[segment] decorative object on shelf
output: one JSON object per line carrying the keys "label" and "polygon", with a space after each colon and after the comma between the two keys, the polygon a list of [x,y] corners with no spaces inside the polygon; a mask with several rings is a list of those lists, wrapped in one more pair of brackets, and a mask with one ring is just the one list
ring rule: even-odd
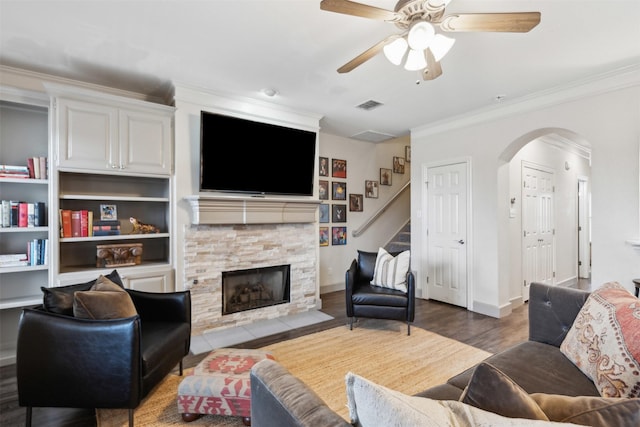
{"label": "decorative object on shelf", "polygon": [[328,158],[326,157],[319,157],[319,176],[328,176],[329,162]]}
{"label": "decorative object on shelf", "polygon": [[329,223],[329,205],[327,204],[320,204],[319,207],[319,222],[322,223]]}
{"label": "decorative object on shelf", "polygon": [[370,198],[378,198],[378,195],[379,185],[378,181],[369,180],[365,180],[365,197]]}
{"label": "decorative object on shelf", "polygon": [[130,222],[133,226],[133,230],[132,230],[131,234],[147,234],[158,233],[160,232],[159,228],[153,225],[143,223],[133,217],[130,217]]}
{"label": "decorative object on shelf", "polygon": [[339,178],[346,178],[347,176],[347,162],[346,160],[336,159],[332,159],[332,177]]}
{"label": "decorative object on shelf", "polygon": [[329,227],[319,227],[319,246],[329,246]]}
{"label": "decorative object on shelf", "polygon": [[332,222],[335,222],[339,223],[343,222],[347,222],[347,205],[345,204],[333,204],[332,207]]}
{"label": "decorative object on shelf", "polygon": [[100,207],[100,219],[103,220],[117,220],[117,206],[112,204],[101,204]]}
{"label": "decorative object on shelf", "polygon": [[322,200],[328,200],[329,198],[329,182],[325,180],[319,180],[319,199]]}
{"label": "decorative object on shelf", "polygon": [[405,158],[406,162],[411,162],[411,146],[405,146]]}
{"label": "decorative object on shelf", "polygon": [[393,159],[393,172],[396,173],[400,174],[404,174],[405,170],[405,158],[396,156],[394,156]]}
{"label": "decorative object on shelf", "polygon": [[347,190],[346,183],[342,182],[332,182],[332,199],[335,200],[346,200]]}
{"label": "decorative object on shelf", "polygon": [[349,210],[355,212],[362,212],[363,210],[363,195],[361,194],[350,194],[349,197]]}
{"label": "decorative object on shelf", "polygon": [[388,168],[380,168],[380,185],[391,186],[392,184],[392,170]]}
{"label": "decorative object on shelf", "polygon": [[142,243],[128,243],[125,244],[97,245],[97,256],[96,267],[102,268],[111,267],[119,267],[139,265],[141,262],[141,258],[143,251],[143,247]]}
{"label": "decorative object on shelf", "polygon": [[347,241],[347,232],[346,227],[332,227],[332,245],[346,245]]}

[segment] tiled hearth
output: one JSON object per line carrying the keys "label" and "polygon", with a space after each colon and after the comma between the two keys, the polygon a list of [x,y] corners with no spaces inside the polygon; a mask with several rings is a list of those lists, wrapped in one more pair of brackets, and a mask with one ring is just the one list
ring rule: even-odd
{"label": "tiled hearth", "polygon": [[[318,264],[317,231],[316,222],[216,224],[214,220],[208,220],[208,225],[196,220],[185,232],[184,250],[185,258],[184,270],[187,283],[192,295],[192,334],[196,336],[219,329],[249,325],[257,321],[277,318],[318,309],[317,274]],[[290,302],[226,315],[222,316],[222,272],[286,264],[290,265]]]}

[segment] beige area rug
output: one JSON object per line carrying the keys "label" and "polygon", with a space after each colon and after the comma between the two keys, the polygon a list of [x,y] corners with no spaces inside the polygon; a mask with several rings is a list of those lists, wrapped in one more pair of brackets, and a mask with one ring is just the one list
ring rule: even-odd
{"label": "beige area rug", "polygon": [[[490,353],[413,326],[410,337],[406,335],[406,325],[400,322],[368,319],[361,321],[351,332],[348,326],[339,327],[271,345],[263,348],[272,352],[276,360],[308,385],[334,410],[348,421],[348,411],[346,407],[345,375],[350,371],[385,386],[410,395],[442,383],[452,376],[488,357]],[[243,425],[240,418],[208,415],[185,425],[177,411],[176,392],[182,377],[170,374],[142,403],[134,413],[136,426],[194,426],[239,427]],[[97,410],[98,427],[125,427],[128,423],[127,410]]]}

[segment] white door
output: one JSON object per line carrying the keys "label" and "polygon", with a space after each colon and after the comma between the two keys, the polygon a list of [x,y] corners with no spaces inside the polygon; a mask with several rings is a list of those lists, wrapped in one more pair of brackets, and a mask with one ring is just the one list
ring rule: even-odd
{"label": "white door", "polygon": [[428,226],[427,267],[428,276],[427,283],[429,298],[460,306],[467,308],[467,191],[467,163],[457,163],[427,169],[427,191],[428,215],[427,222]]}
{"label": "white door", "polygon": [[529,286],[532,281],[550,284],[554,284],[554,226],[553,209],[554,175],[552,171],[541,167],[523,163],[522,170],[522,221],[523,243],[523,298],[526,302],[529,298]]}

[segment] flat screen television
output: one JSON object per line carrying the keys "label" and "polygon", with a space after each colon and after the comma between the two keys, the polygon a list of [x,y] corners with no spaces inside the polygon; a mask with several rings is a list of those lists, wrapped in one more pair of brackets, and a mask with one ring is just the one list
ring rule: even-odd
{"label": "flat screen television", "polygon": [[201,111],[200,152],[200,191],[243,193],[254,195],[273,195],[312,196],[315,170],[316,148],[316,132],[303,130],[254,121],[231,116]]}

